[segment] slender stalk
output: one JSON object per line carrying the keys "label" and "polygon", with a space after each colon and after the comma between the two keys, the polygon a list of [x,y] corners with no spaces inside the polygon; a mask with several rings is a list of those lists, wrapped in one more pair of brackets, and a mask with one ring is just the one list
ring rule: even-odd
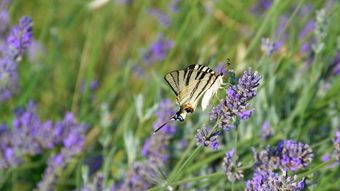
{"label": "slender stalk", "polygon": [[175,174],[174,174],[172,178],[171,176],[167,182],[167,184],[169,184],[174,181],[176,180],[176,179],[180,174],[186,165],[193,160],[194,156],[195,158],[196,156],[203,148],[204,147],[201,146],[197,147],[194,151],[184,162],[179,168]]}
{"label": "slender stalk", "polygon": [[222,172],[219,172],[215,173],[207,175],[191,178],[186,179],[178,181],[168,185],[159,186],[157,187],[151,188],[145,191],[154,191],[161,190],[167,187],[167,186],[171,186],[172,187],[182,185],[187,183],[194,182],[199,180],[208,179],[217,178],[225,176],[226,175]]}
{"label": "slender stalk", "polygon": [[303,179],[301,178],[305,177],[310,174],[321,169],[326,166],[329,165],[335,161],[335,160],[333,157],[332,159],[326,162],[322,163],[308,171],[299,175],[298,178],[298,180]]}
{"label": "slender stalk", "polygon": [[194,146],[195,144],[195,140],[193,139],[190,143],[189,147],[187,149],[184,154],[183,154],[179,160],[176,164],[169,176],[169,179],[173,177],[175,172],[177,172],[179,167],[180,167],[180,163],[181,165],[185,159],[188,154],[189,156],[189,154],[191,150]]}
{"label": "slender stalk", "polygon": [[[177,163],[174,170],[170,175],[167,181],[167,183],[170,183],[176,180],[176,179],[182,172],[184,168],[188,163],[192,161],[195,156],[196,158],[196,156],[199,152],[203,150],[203,148],[202,146],[198,146],[194,151],[184,162],[179,168],[175,168],[177,167]],[[217,123],[216,123],[213,128],[210,132],[208,136],[208,137],[212,135],[216,129],[217,127]],[[178,164],[180,164],[183,162],[179,161],[182,162]]]}
{"label": "slender stalk", "polygon": [[292,13],[284,27],[279,34],[276,39],[277,40],[279,40],[287,28],[290,23],[292,22],[298,11],[299,11],[303,4],[305,0],[301,0],[297,6],[296,7],[293,13]]}

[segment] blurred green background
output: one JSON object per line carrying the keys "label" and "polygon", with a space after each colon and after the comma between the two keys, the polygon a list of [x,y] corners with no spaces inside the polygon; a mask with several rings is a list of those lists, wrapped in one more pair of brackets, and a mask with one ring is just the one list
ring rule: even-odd
{"label": "blurred green background", "polygon": [[[184,68],[192,64],[201,64],[214,68],[220,62],[232,61],[230,67],[238,77],[250,66],[262,76],[257,96],[250,103],[256,110],[248,121],[242,121],[238,128],[237,150],[239,157],[245,164],[249,164],[252,158],[251,147],[257,148],[286,139],[305,142],[312,146],[315,158],[309,168],[299,173],[307,172],[322,163],[320,158],[333,150],[331,141],[335,136],[335,132],[340,126],[340,79],[339,70],[340,58],[336,61],[336,55],[340,53],[340,4],[334,0],[265,1],[249,0],[240,1],[224,0],[160,1],[134,1],[44,0],[13,0],[9,5],[10,22],[13,27],[22,16],[28,15],[32,18],[34,39],[40,46],[34,58],[25,57],[18,67],[20,92],[0,104],[0,122],[10,124],[13,119],[13,109],[23,107],[32,99],[37,105],[37,112],[42,120],[60,120],[66,112],[72,112],[78,121],[90,125],[86,135],[86,143],[82,152],[75,157],[62,172],[54,189],[59,190],[69,190],[80,189],[84,182],[84,166],[91,166],[87,161],[99,156],[102,162],[97,171],[104,172],[106,184],[114,183],[118,185],[123,182],[131,164],[135,161],[145,160],[141,154],[143,143],[152,133],[160,100],[170,98],[176,110],[175,96],[162,77],[169,71]],[[176,123],[177,130],[170,143],[170,160],[163,171],[165,179],[153,186],[162,186],[175,165],[180,165],[195,149],[194,137],[196,130],[204,124],[208,124],[210,107],[207,112],[199,109],[187,118],[185,123]],[[40,180],[45,168],[48,156],[58,148],[39,155],[26,158],[22,166],[1,171],[0,190],[32,190]],[[184,165],[182,170],[175,180],[204,176],[212,172],[223,172],[220,164],[225,152],[234,146],[235,134],[231,132],[224,135],[221,148],[217,151],[207,148],[203,149]],[[340,187],[339,166],[332,168],[324,167],[310,173],[307,190],[335,190]],[[215,178],[196,181],[187,188],[174,186],[173,190],[231,190],[231,184],[223,175]],[[153,62],[148,62],[144,55],[161,36],[171,43],[161,58]],[[275,132],[274,136],[266,142],[261,141],[259,134],[262,124],[268,120]],[[276,43],[277,48],[270,57],[261,48],[261,38],[267,38]],[[316,11],[325,9],[325,21],[301,35],[308,22],[317,23]],[[244,180],[233,184],[234,190],[243,190],[245,186]],[[322,39],[316,31],[319,25],[325,35]],[[179,148],[182,140],[189,142],[187,147]],[[217,97],[224,98],[226,93],[221,89]],[[247,180],[251,178],[251,172],[249,168],[245,174]],[[213,107],[219,103],[215,97],[212,101]],[[309,46],[309,50],[301,50],[305,43]],[[98,88],[91,89],[92,83],[98,83]],[[151,13],[156,9],[164,16]],[[323,44],[321,50],[311,48]],[[91,181],[93,174],[87,178]]]}

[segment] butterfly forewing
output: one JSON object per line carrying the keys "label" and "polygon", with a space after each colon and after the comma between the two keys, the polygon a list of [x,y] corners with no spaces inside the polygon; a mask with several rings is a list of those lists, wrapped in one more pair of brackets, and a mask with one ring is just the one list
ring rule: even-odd
{"label": "butterfly forewing", "polygon": [[173,71],[165,75],[165,79],[173,90],[177,97],[177,101],[179,105],[188,104],[192,105],[192,106],[196,107],[198,101],[205,93],[208,90],[215,84],[217,80],[221,75],[215,73],[214,71],[207,67],[202,65],[191,65],[183,70]]}

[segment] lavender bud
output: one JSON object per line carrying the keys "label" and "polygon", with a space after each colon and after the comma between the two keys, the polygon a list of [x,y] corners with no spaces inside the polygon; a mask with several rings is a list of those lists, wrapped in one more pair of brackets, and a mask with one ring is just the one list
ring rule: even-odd
{"label": "lavender bud", "polygon": [[226,93],[227,95],[225,99],[221,101],[219,105],[213,108],[213,110],[210,114],[210,120],[214,121],[218,120],[218,127],[227,131],[235,127],[231,124],[236,116],[239,116],[241,120],[246,120],[251,116],[255,109],[248,109],[250,105],[248,102],[254,97],[256,96],[256,91],[259,85],[259,81],[261,78],[256,70],[254,73],[250,67],[248,70],[244,72],[241,78],[239,79],[238,84],[233,86],[228,89]]}
{"label": "lavender bud", "polygon": [[281,158],[281,166],[285,168],[287,168],[293,171],[297,171],[296,170],[305,168],[311,163],[313,156],[312,150],[308,144],[304,144],[300,142],[298,143],[292,140],[288,140],[278,143],[277,149],[282,152],[281,153],[280,160]]}
{"label": "lavender bud", "polygon": [[340,161],[340,131],[337,131],[336,133],[336,137],[337,138],[333,139],[333,144],[335,148],[335,159],[339,161]]}
{"label": "lavender bud", "polygon": [[202,128],[198,129],[197,128],[197,132],[195,136],[196,141],[197,145],[203,146],[207,147],[208,146],[212,147],[214,150],[217,150],[219,145],[218,139],[219,135],[219,132],[211,133],[212,129],[212,128],[207,127],[203,126]]}
{"label": "lavender bud", "polygon": [[227,176],[229,181],[232,182],[240,180],[244,177],[243,170],[239,168],[241,168],[243,166],[241,162],[236,159],[234,164],[233,159],[234,155],[237,159],[239,157],[235,156],[235,150],[234,148],[227,152],[224,158],[223,167],[225,172]]}
{"label": "lavender bud", "polygon": [[303,189],[305,185],[304,183],[304,179],[303,179],[299,182],[297,182],[297,176],[290,177],[288,176],[286,171],[282,171],[281,175],[278,174],[271,171],[266,171],[263,170],[255,172],[252,179],[247,181],[246,184],[246,191],[252,191],[273,190],[286,190],[297,191]]}
{"label": "lavender bud", "polygon": [[270,41],[270,39],[268,38],[262,38],[261,43],[261,49],[267,56],[268,57],[269,57],[274,53],[276,49],[275,42]]}
{"label": "lavender bud", "polygon": [[162,61],[166,58],[167,54],[173,46],[173,42],[168,40],[161,34],[158,37],[157,41],[152,44],[149,49],[145,52],[144,52],[142,56],[145,63],[149,65],[150,65],[156,62]]}
{"label": "lavender bud", "polygon": [[263,140],[267,140],[271,137],[274,132],[275,131],[271,128],[270,127],[270,123],[267,121],[263,123],[262,128],[260,132],[261,139]]}

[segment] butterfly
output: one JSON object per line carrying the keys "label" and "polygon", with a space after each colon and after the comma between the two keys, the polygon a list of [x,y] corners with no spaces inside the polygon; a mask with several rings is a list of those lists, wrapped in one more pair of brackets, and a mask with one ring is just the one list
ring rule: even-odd
{"label": "butterfly", "polygon": [[176,101],[180,108],[170,120],[162,125],[153,132],[155,133],[158,131],[164,126],[171,120],[184,121],[188,113],[192,113],[197,107],[198,103],[202,96],[203,96],[201,104],[202,110],[206,109],[212,96],[216,94],[217,91],[223,83],[223,73],[217,73],[208,67],[203,65],[191,65],[183,70],[178,70],[167,73],[164,78],[176,96]]}

